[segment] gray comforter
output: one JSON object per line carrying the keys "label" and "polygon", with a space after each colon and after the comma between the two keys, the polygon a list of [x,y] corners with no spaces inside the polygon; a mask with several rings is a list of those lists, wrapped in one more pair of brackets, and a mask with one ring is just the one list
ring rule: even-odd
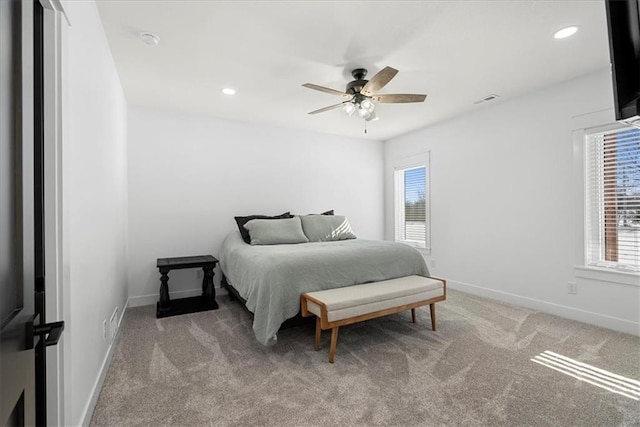
{"label": "gray comforter", "polygon": [[412,275],[430,276],[422,255],[416,249],[402,243],[356,239],[331,242],[318,242],[295,244],[252,246],[245,243],[241,238],[240,233],[236,231],[227,236],[222,245],[219,257],[221,268],[228,280],[246,301],[247,308],[254,313],[253,330],[258,341],[266,346],[276,343],[276,333],[283,322],[297,314],[300,308],[300,293],[348,286]]}

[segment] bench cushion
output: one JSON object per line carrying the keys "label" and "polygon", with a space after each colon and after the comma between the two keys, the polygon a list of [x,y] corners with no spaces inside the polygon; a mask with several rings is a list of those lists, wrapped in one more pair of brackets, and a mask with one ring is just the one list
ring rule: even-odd
{"label": "bench cushion", "polygon": [[[374,312],[390,308],[427,300],[444,295],[444,287],[442,282],[435,279],[415,275],[400,278],[365,284],[307,293],[311,297],[323,302],[327,308],[327,321],[331,322]],[[316,316],[321,317],[321,308],[312,301],[307,300],[307,309]]]}

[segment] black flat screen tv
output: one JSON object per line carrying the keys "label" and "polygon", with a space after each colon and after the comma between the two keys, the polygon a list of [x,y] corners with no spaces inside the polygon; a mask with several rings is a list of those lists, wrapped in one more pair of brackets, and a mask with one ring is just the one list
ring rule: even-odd
{"label": "black flat screen tv", "polygon": [[614,94],[616,120],[626,122],[635,126],[640,126],[640,0],[606,0],[606,7]]}

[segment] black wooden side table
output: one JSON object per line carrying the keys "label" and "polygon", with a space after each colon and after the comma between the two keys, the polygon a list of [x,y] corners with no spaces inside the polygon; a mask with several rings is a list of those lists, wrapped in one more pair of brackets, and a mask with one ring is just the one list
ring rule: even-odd
{"label": "black wooden side table", "polygon": [[[210,255],[203,255],[201,256],[195,256],[157,259],[157,266],[161,275],[160,295],[157,305],[156,317],[160,318],[177,315],[197,312],[215,309],[218,309],[218,305],[215,299],[215,291],[213,281],[214,273],[213,271],[219,260]],[[199,296],[170,300],[168,285],[168,274],[170,270],[181,269],[187,268],[202,268],[204,272],[202,287],[202,295]]]}

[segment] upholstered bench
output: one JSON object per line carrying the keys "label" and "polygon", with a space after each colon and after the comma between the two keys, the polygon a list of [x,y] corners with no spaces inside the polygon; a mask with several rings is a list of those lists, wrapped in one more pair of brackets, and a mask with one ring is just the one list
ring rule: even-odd
{"label": "upholstered bench", "polygon": [[305,317],[316,315],[315,349],[319,351],[321,331],[331,329],[331,342],[329,354],[329,363],[334,362],[339,327],[371,319],[396,313],[410,309],[412,313],[412,321],[416,323],[416,316],[415,309],[420,306],[430,305],[432,329],[436,331],[435,303],[446,299],[446,280],[413,275],[405,277],[359,285],[305,293],[301,294],[301,315]]}

